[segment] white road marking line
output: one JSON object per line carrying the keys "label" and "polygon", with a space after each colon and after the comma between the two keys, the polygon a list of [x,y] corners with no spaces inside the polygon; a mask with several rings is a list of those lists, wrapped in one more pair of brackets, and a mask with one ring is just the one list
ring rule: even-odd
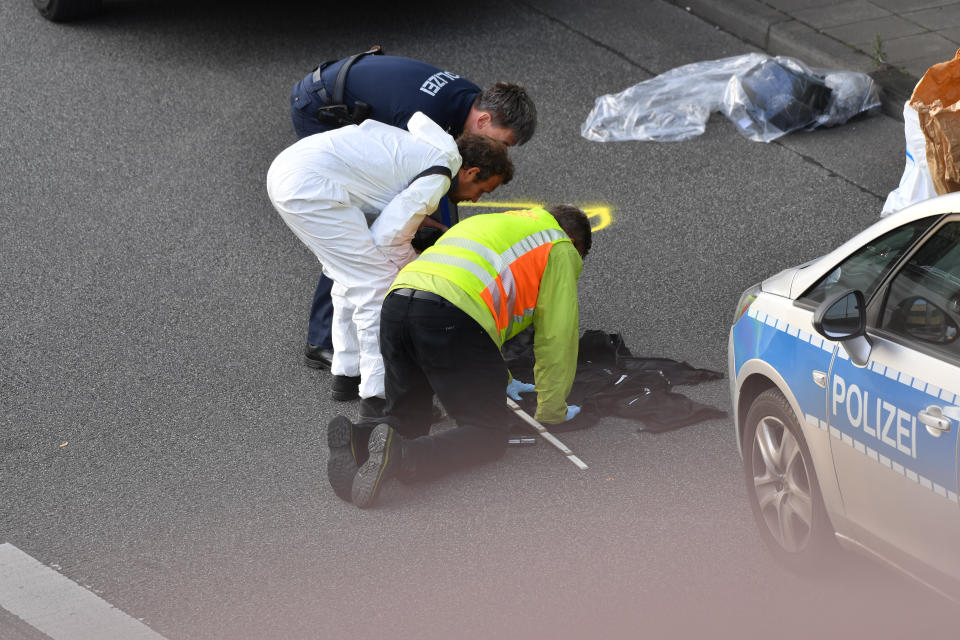
{"label": "white road marking line", "polygon": [[0,547],[0,606],[55,640],[166,640],[139,621],[129,616],[101,598],[8,543],[2,543]]}

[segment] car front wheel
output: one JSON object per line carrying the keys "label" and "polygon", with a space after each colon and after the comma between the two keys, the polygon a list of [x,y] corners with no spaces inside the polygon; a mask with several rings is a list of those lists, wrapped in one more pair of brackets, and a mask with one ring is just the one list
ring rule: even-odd
{"label": "car front wheel", "polygon": [[34,4],[42,16],[50,20],[59,22],[77,19],[90,15],[99,11],[102,5],[102,0],[34,0]]}
{"label": "car front wheel", "polygon": [[764,542],[778,559],[795,570],[804,570],[820,564],[835,546],[832,527],[825,510],[808,448],[790,405],[777,389],[769,389],[757,397],[747,414],[744,436],[743,459],[745,481],[751,507]]}

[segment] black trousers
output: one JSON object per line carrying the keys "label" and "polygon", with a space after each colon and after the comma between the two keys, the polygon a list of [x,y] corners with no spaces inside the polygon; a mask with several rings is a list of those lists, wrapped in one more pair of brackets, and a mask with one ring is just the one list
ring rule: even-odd
{"label": "black trousers", "polygon": [[[465,313],[448,302],[403,296],[394,292],[387,296],[382,308],[380,341],[385,367],[386,411],[390,423],[404,439],[404,474],[416,479],[432,478],[459,469],[495,460],[504,454],[510,424],[505,392],[509,374],[499,349],[484,329]],[[429,436],[434,392],[456,424],[455,428]]]}

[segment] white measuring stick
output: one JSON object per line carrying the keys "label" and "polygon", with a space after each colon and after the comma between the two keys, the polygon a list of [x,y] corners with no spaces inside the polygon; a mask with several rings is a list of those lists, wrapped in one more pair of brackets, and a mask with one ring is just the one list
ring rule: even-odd
{"label": "white measuring stick", "polygon": [[508,396],[507,401],[508,406],[525,422],[536,430],[540,436],[560,451],[574,464],[581,470],[585,470],[589,467],[557,438],[552,434],[540,423],[523,410],[513,399]]}

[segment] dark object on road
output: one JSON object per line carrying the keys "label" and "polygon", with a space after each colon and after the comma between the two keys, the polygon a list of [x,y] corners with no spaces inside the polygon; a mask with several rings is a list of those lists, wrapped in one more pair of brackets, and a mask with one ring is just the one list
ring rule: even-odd
{"label": "dark object on road", "polygon": [[[567,402],[582,407],[582,413],[566,423],[550,425],[550,430],[557,433],[587,428],[604,416],[617,416],[643,422],[639,430],[658,432],[679,428],[708,420],[726,417],[726,412],[699,403],[671,390],[674,385],[692,385],[724,378],[722,373],[693,367],[687,363],[664,358],[633,357],[619,333],[612,334],[597,330],[587,330],[580,338],[577,374]],[[532,332],[525,332],[504,345],[503,354],[511,373],[520,380],[533,380],[533,363]],[[535,412],[536,399],[529,393],[520,404],[529,413]],[[526,429],[518,424],[517,431]]]}
{"label": "dark object on road", "polygon": [[59,22],[65,22],[89,16],[99,11],[102,7],[102,0],[34,0],[34,4],[42,16],[52,21]]}
{"label": "dark object on road", "polygon": [[742,88],[749,101],[746,105],[746,111],[759,129],[768,122],[781,131],[791,131],[811,126],[824,111],[831,96],[831,91],[824,83],[824,77],[786,66],[773,58],[763,62],[745,73],[740,80]]}

